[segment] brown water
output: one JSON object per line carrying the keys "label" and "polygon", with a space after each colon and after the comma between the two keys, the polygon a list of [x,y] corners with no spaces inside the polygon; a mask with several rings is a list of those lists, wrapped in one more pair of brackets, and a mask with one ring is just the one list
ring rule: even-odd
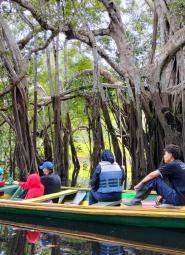
{"label": "brown water", "polygon": [[[151,245],[140,243],[135,243],[133,242],[125,244],[119,241],[117,244],[115,240],[106,241],[106,236],[100,240],[97,241],[96,235],[91,236],[82,234],[79,231],[76,237],[74,234],[76,234],[67,230],[66,231],[62,230],[63,231],[58,230],[58,234],[50,229],[44,228],[36,229],[26,228],[24,224],[18,224],[13,226],[9,225],[0,225],[0,255],[27,255],[31,254],[38,255],[87,255],[130,255],[149,254],[147,255],[184,254],[174,249],[169,249],[155,245]],[[20,228],[16,226],[23,226]]]}

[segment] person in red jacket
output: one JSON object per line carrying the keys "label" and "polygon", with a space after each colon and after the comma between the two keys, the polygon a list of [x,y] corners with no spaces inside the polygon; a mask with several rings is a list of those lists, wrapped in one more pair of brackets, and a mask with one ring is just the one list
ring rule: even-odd
{"label": "person in red jacket", "polygon": [[18,185],[23,188],[23,189],[28,190],[27,195],[26,193],[25,199],[35,198],[44,195],[44,187],[40,180],[40,176],[38,174],[34,173],[35,174],[30,174],[27,179],[26,182],[22,182],[14,181],[13,184]]}
{"label": "person in red jacket", "polygon": [[[3,187],[4,187],[5,183],[5,181],[3,181],[4,170],[1,166],[0,169],[0,188]],[[0,196],[3,196],[4,194],[4,192],[0,192]]]}
{"label": "person in red jacket", "polygon": [[40,232],[36,231],[27,231],[26,235],[26,239],[29,244],[35,244],[39,241],[40,237]]}

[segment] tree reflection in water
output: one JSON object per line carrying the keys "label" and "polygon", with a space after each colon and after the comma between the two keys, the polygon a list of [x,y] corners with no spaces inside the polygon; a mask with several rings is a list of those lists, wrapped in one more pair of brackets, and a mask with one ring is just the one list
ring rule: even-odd
{"label": "tree reflection in water", "polygon": [[123,246],[119,244],[114,243],[91,241],[87,238],[80,238],[63,234],[56,235],[50,231],[46,232],[40,232],[37,230],[27,230],[15,227],[4,225],[0,225],[0,248],[1,254],[8,255],[91,255],[141,255],[160,255],[173,254],[171,253],[157,252],[140,248],[131,247],[131,245],[126,246],[126,245]]}

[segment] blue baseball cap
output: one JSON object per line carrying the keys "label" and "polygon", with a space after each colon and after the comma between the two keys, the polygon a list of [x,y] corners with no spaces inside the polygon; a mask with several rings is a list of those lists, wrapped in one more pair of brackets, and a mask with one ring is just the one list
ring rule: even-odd
{"label": "blue baseball cap", "polygon": [[4,170],[1,166],[0,168],[0,175],[3,175],[4,174]]}
{"label": "blue baseball cap", "polygon": [[53,170],[53,168],[54,166],[52,162],[48,161],[47,161],[43,163],[39,168],[43,170],[45,168],[49,170]]}
{"label": "blue baseball cap", "polygon": [[51,234],[49,234],[43,233],[41,239],[40,239],[42,247],[43,246],[47,246],[52,244],[52,239],[53,235]]}

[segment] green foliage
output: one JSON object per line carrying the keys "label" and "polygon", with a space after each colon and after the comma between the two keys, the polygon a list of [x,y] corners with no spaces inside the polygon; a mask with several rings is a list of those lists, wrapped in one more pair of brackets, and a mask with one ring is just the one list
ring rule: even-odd
{"label": "green foliage", "polygon": [[151,42],[152,28],[152,16],[151,9],[142,1],[130,0],[125,3],[124,9],[124,13],[127,17],[126,30],[127,37],[129,41],[132,46],[133,51],[139,64],[141,64],[145,61],[147,56],[151,49],[150,40]]}
{"label": "green foliage", "polygon": [[183,0],[172,0],[170,5],[170,9],[173,14],[175,14],[179,21],[185,24],[185,1]]}

